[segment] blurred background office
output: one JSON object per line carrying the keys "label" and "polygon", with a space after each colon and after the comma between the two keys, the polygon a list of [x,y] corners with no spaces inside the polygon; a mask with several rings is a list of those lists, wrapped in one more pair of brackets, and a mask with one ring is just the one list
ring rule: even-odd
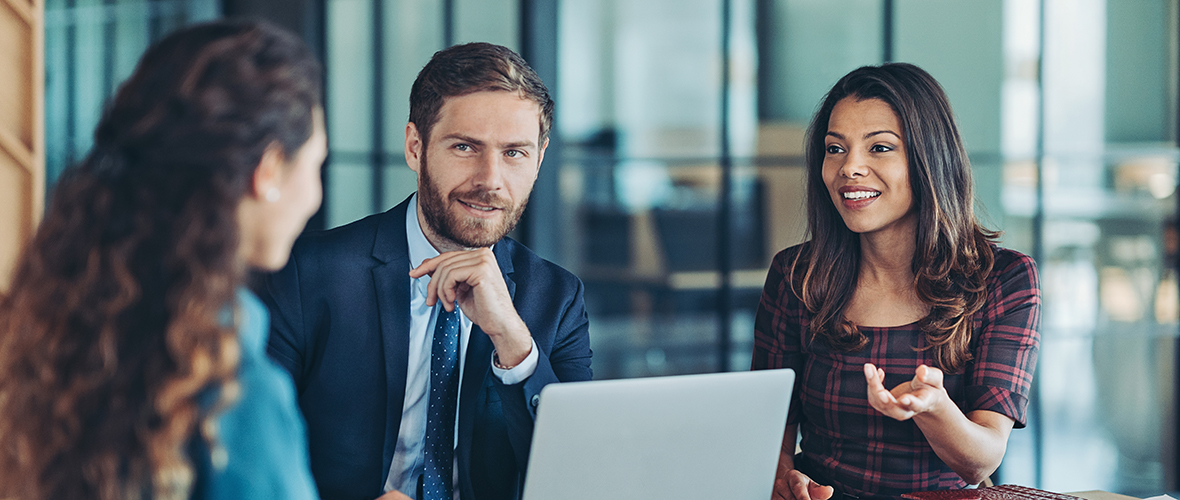
{"label": "blurred background office", "polygon": [[[514,236],[585,280],[597,379],[748,369],[754,313],[767,267],[775,252],[804,240],[802,140],[808,122],[824,93],[841,75],[861,65],[903,60],[921,65],[946,86],[974,166],[980,211],[990,226],[1004,231],[1003,245],[1034,256],[1039,266],[1044,294],[1043,341],[1028,429],[1014,432],[998,480],[1060,491],[1100,489],[1142,496],[1180,489],[1177,427],[1180,239],[1177,232],[1180,59],[1180,0],[0,0],[0,26],[25,26],[0,37],[0,63],[44,52],[44,73],[31,72],[25,84],[0,84],[0,103],[22,103],[28,87],[43,85],[43,96],[24,115],[0,106],[0,118],[37,123],[27,132],[0,135],[0,190],[16,192],[24,214],[37,207],[63,169],[86,154],[103,102],[131,71],[146,46],[177,26],[225,16],[254,15],[268,18],[301,33],[326,62],[329,152],[323,206],[311,228],[331,228],[392,207],[415,189],[415,175],[405,166],[402,151],[410,82],[434,51],[455,43],[490,40],[521,52],[548,84],[558,104],[555,131],[531,204]],[[0,239],[22,241],[30,226],[0,221]],[[28,176],[3,170],[4,162],[28,166]],[[43,30],[43,46],[37,43],[29,30]]]}

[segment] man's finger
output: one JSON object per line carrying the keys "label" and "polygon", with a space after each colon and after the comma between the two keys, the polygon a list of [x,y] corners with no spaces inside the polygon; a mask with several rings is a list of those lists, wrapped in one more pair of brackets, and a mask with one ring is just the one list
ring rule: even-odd
{"label": "man's finger", "polygon": [[431,274],[439,267],[439,263],[441,262],[440,256],[428,258],[420,264],[419,263],[417,268],[409,270],[409,277],[416,279]]}
{"label": "man's finger", "polygon": [[449,312],[454,310],[454,302],[453,291],[455,277],[453,272],[453,268],[449,266],[444,266],[437,271],[436,274],[432,279],[432,285],[437,281],[438,288],[437,292],[438,300],[442,302],[443,308]]}
{"label": "man's finger", "polygon": [[434,273],[438,268],[449,266],[461,261],[481,258],[477,251],[456,251],[439,254],[441,255],[426,259],[417,267],[410,271],[410,277],[416,279],[426,275]]}
{"label": "man's finger", "polygon": [[411,500],[409,497],[400,492],[396,490],[391,490],[380,497],[376,500]]}
{"label": "man's finger", "polygon": [[426,302],[427,306],[433,307],[437,303],[438,299],[438,286],[439,280],[432,278],[427,285],[427,293]]}
{"label": "man's finger", "polygon": [[[436,276],[432,278],[432,282],[438,279],[440,288],[438,297],[446,303],[452,304],[458,301],[472,290],[484,283],[488,272],[492,272],[486,266],[486,261],[477,258],[458,260],[442,267],[436,271]],[[499,272],[497,267],[494,272]]]}
{"label": "man's finger", "polygon": [[440,297],[453,307],[453,306],[459,299],[460,294],[470,285],[472,281],[476,281],[480,272],[479,267],[478,260],[466,259],[458,259],[445,266],[445,270],[441,271],[446,275],[440,284],[443,288],[440,292]]}

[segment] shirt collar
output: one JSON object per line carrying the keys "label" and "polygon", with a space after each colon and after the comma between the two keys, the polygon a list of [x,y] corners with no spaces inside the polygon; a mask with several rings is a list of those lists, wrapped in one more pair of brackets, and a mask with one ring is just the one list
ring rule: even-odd
{"label": "shirt collar", "polygon": [[[415,268],[421,264],[424,260],[438,256],[440,253],[427,239],[419,222],[417,215],[419,208],[417,192],[412,197],[406,212],[406,232],[411,269]],[[428,280],[430,276],[423,276]],[[495,245],[490,248],[494,249]]]}
{"label": "shirt collar", "polygon": [[[409,256],[409,260],[411,269],[418,267],[424,260],[438,256],[440,253],[427,239],[419,223],[419,219],[417,215],[418,209],[418,197],[415,192],[406,212],[406,232]],[[428,280],[430,276],[423,276]]]}

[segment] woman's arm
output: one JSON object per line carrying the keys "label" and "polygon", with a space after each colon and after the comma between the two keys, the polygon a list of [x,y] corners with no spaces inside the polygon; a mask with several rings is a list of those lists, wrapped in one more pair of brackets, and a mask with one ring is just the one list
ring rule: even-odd
{"label": "woman's arm", "polygon": [[912,381],[898,385],[891,391],[883,387],[884,371],[870,364],[865,364],[869,403],[881,413],[898,420],[912,419],[922,431],[936,455],[969,484],[978,484],[997,469],[1005,453],[1008,438],[1015,422],[1010,417],[991,411],[979,410],[964,414],[949,396],[943,385],[943,374],[941,370],[923,365],[918,368]]}
{"label": "woman's arm", "polygon": [[[800,377],[805,363],[805,355],[800,349],[800,335],[805,323],[806,309],[791,288],[787,276],[796,256],[802,247],[796,246],[785,250],[776,255],[769,270],[755,317],[754,346],[751,365],[752,370],[786,368],[793,368]],[[796,448],[797,423],[787,425],[784,433],[772,496],[772,500],[825,500],[833,496],[834,490],[831,486],[817,484],[794,468],[794,456]],[[799,422],[800,406],[799,389],[801,380],[797,378],[788,421]]]}
{"label": "woman's arm", "polygon": [[943,385],[943,373],[936,368],[924,366],[918,368],[913,379],[888,391],[883,386],[884,372],[869,364],[865,366],[869,402],[879,411],[898,420],[913,418],[938,456],[967,482],[978,483],[997,468],[1004,454],[1010,432],[1017,423],[1023,425],[1040,343],[1039,327],[1041,298],[1035,264],[1031,258],[1016,252],[995,247],[994,283],[989,283],[989,299],[982,313],[988,319],[976,336],[973,360],[964,374],[964,412],[950,398]]}
{"label": "woman's arm", "polygon": [[792,423],[786,427],[780,454],[772,500],[825,500],[833,496],[834,490],[831,486],[818,484],[794,468],[795,441],[797,425]]}

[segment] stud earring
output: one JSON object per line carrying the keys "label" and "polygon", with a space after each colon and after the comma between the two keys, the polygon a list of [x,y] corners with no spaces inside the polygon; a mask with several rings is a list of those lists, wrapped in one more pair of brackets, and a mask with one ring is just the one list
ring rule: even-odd
{"label": "stud earring", "polygon": [[279,188],[272,187],[267,190],[265,194],[265,199],[269,202],[273,203],[279,201],[281,194]]}

